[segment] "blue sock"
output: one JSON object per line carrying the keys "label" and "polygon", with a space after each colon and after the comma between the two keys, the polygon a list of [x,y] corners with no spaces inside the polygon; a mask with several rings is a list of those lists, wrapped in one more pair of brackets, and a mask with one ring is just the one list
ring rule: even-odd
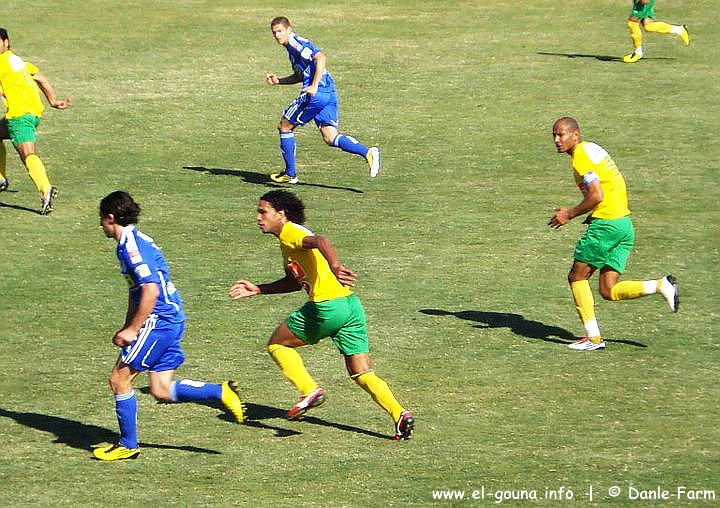
{"label": "blue sock", "polygon": [[294,132],[280,132],[280,147],[282,155],[285,162],[285,172],[287,176],[294,177],[296,176],[296,163],[295,159],[296,153],[296,145]]}
{"label": "blue sock", "polygon": [[174,402],[182,402],[212,399],[221,399],[222,391],[222,385],[207,383],[190,380],[173,381],[170,388],[171,397]]}
{"label": "blue sock", "polygon": [[338,134],[332,141],[332,145],[346,152],[355,154],[364,157],[366,157],[369,150],[367,147],[352,137],[347,135]]}
{"label": "blue sock", "polygon": [[133,449],[138,447],[137,438],[137,400],[134,390],[125,394],[115,395],[116,405],[116,413],[120,429],[120,444],[126,448]]}

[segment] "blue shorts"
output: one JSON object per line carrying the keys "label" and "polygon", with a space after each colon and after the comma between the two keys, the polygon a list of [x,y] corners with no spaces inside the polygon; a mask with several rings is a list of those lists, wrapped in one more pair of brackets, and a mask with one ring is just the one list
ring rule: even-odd
{"label": "blue shorts", "polygon": [[306,93],[300,94],[285,110],[283,115],[288,121],[297,126],[301,126],[313,120],[318,127],[329,125],[338,128],[339,126],[337,94],[333,93],[327,93],[319,92],[314,96],[310,96]]}
{"label": "blue shorts", "polygon": [[176,369],[183,363],[185,356],[181,348],[181,341],[185,326],[184,322],[172,323],[158,319],[156,314],[151,314],[146,320],[138,333],[134,342],[130,345],[122,348],[121,362],[126,364],[136,371],[144,371],[159,372]]}

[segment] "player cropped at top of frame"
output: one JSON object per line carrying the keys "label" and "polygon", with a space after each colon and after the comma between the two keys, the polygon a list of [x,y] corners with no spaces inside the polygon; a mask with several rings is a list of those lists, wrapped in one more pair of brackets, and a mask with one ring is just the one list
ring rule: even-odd
{"label": "player cropped at top of frame", "polygon": [[36,152],[36,133],[44,108],[39,92],[43,92],[51,107],[62,110],[71,106],[71,99],[57,99],[56,94],[47,77],[40,73],[37,67],[18,56],[10,48],[9,36],[5,28],[0,28],[0,86],[6,111],[5,115],[0,122],[0,192],[4,191],[10,186],[6,173],[6,151],[3,139],[10,139],[27,170],[41,197],[40,215],[48,215],[53,209],[58,189],[51,185],[44,164]]}
{"label": "player cropped at top of frame", "polygon": [[205,400],[219,400],[238,423],[244,422],[244,409],[237,392],[237,383],[229,380],[219,385],[189,380],[173,381],[174,372],[185,360],[181,344],[185,326],[185,316],[180,295],[170,277],[168,266],[161,251],[152,238],[141,232],[136,227],[141,209],[128,193],[117,190],[101,200],[100,207],[100,225],[105,235],[117,242],[116,253],[121,270],[130,286],[124,325],[112,336],[112,343],[122,349],[111,371],[109,383],[115,398],[115,408],[120,431],[119,441],[112,445],[93,449],[93,456],[99,460],[112,461],[136,458],[140,453],[137,434],[137,399],[132,384],[139,373],[147,371],[151,396],[160,402],[183,402]]}
{"label": "player cropped at top of frame", "polygon": [[627,26],[630,32],[633,48],[633,52],[623,57],[624,63],[635,63],[644,57],[644,52],[642,47],[643,37],[641,29],[641,24],[646,32],[662,34],[674,34],[680,37],[685,46],[690,45],[690,38],[686,25],[674,25],[654,19],[654,8],[655,0],[633,0],[630,16],[628,17]]}
{"label": "player cropped at top of frame", "polygon": [[285,17],[276,17],[271,21],[270,26],[274,39],[287,50],[293,73],[284,77],[279,77],[274,73],[267,73],[265,79],[270,86],[302,83],[301,93],[284,111],[278,127],[281,151],[285,166],[282,172],[270,174],[271,178],[274,182],[294,184],[298,183],[296,160],[295,128],[314,121],[327,145],[363,157],[369,166],[370,176],[376,177],[380,170],[380,153],[377,147],[367,147],[351,136],[339,133],[338,98],[333,77],[328,71],[326,55],[309,40],[294,33],[289,20]]}
{"label": "player cropped at top of frame", "polygon": [[243,279],[236,282],[228,293],[233,300],[264,294],[288,293],[304,289],[310,299],[275,329],[267,345],[267,350],[282,372],[296,386],[301,398],[287,413],[286,417],[291,420],[300,419],[309,410],[325,402],[325,391],[308,373],[296,348],[315,343],[328,336],[343,356],[348,375],[371,396],[376,403],[392,417],[395,429],[392,440],[409,439],[412,435],[415,420],[413,415],[398,403],[386,382],[374,373],[370,358],[365,312],[360,301],[351,289],[356,279],[355,273],[340,263],[334,247],[328,238],[316,235],[303,225],[305,218],[303,202],[292,193],[280,189],[266,193],[260,198],[257,209],[257,224],[263,233],[274,235],[279,240],[285,273],[284,277],[273,282],[259,285]]}
{"label": "player cropped at top of frame", "polygon": [[586,336],[567,347],[575,350],[588,351],[606,348],[594,312],[594,298],[588,281],[596,270],[600,271],[599,290],[604,299],[614,301],[632,299],[658,293],[666,300],[672,312],[678,312],[679,296],[675,278],[671,275],[656,279],[641,281],[619,281],[620,276],[624,271],[634,243],[634,228],[631,220],[625,181],[615,162],[604,148],[594,143],[583,141],[577,121],[569,117],[562,117],[554,123],[552,133],[557,152],[570,154],[575,183],[582,193],[582,199],[576,206],[565,208],[558,206],[547,224],[556,230],[576,217],[589,213],[585,220],[587,229],[578,242],[574,252],[574,259],[568,278],[577,312],[584,327]]}

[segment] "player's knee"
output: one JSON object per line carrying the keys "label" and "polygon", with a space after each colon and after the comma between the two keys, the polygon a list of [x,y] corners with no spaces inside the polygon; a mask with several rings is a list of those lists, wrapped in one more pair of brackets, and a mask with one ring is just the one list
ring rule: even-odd
{"label": "player's knee", "polygon": [[172,401],[171,395],[169,389],[166,387],[152,387],[150,390],[150,394],[159,402],[164,403],[168,403]]}
{"label": "player's knee", "polygon": [[132,389],[132,385],[128,383],[122,378],[113,371],[108,378],[108,383],[111,389],[112,393],[116,395],[123,394],[128,392]]}
{"label": "player's knee", "polygon": [[580,281],[585,279],[585,278],[581,276],[574,271],[571,270],[568,274],[567,276],[567,280],[569,284]]}
{"label": "player's knee", "polygon": [[603,299],[606,300],[613,301],[617,299],[613,297],[612,290],[610,289],[601,287],[600,289],[600,293]]}

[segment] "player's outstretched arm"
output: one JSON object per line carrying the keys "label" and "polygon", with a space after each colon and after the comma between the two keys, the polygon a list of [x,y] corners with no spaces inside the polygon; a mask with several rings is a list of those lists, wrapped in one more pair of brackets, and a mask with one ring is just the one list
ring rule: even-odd
{"label": "player's outstretched arm", "polygon": [[60,109],[66,109],[71,106],[71,98],[69,97],[61,100],[57,98],[55,91],[47,78],[41,73],[39,72],[33,75],[33,79],[34,79],[45,96],[48,102],[53,108]]}
{"label": "player's outstretched arm", "polygon": [[239,280],[230,288],[229,295],[232,300],[250,297],[261,294],[275,294],[292,292],[300,290],[301,286],[289,273],[283,278],[270,283],[257,285],[247,280]]}
{"label": "player's outstretched arm", "polygon": [[291,75],[280,78],[274,73],[266,73],[265,79],[268,84],[272,86],[275,85],[288,85],[297,83],[302,82],[302,76],[299,72]]}
{"label": "player's outstretched arm", "polygon": [[239,280],[234,284],[232,285],[229,291],[229,295],[231,299],[235,300],[237,299],[251,297],[260,294],[260,290],[258,286],[251,282],[246,280]]}

